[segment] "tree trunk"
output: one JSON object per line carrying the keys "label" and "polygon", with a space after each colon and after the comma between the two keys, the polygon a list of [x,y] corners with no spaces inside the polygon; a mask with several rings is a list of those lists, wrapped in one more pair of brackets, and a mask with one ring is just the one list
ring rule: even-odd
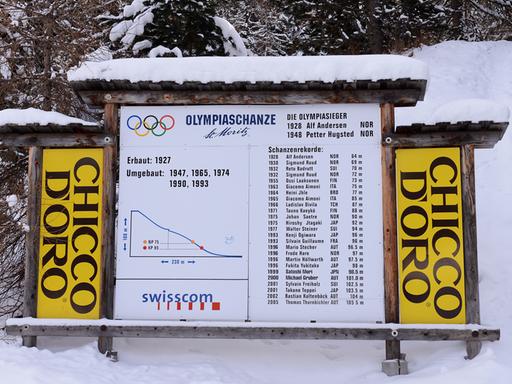
{"label": "tree trunk", "polygon": [[464,4],[463,0],[450,0],[450,7],[453,13],[452,24],[451,30],[449,38],[458,39],[462,38],[464,35]]}
{"label": "tree trunk", "polygon": [[378,18],[375,15],[381,5],[381,0],[366,0],[365,3],[368,22],[368,37],[369,49],[370,53],[377,54],[383,53],[383,37]]}

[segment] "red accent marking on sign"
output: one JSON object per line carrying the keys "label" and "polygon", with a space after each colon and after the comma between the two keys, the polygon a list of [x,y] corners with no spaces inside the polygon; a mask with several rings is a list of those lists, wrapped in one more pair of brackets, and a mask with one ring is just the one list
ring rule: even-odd
{"label": "red accent marking on sign", "polygon": [[160,302],[157,302],[157,310],[160,310]]}
{"label": "red accent marking on sign", "polygon": [[190,302],[188,304],[188,309],[191,310],[193,309],[193,304],[194,303]]}
{"label": "red accent marking on sign", "polygon": [[143,246],[143,250],[147,250],[147,246]]}
{"label": "red accent marking on sign", "polygon": [[204,246],[202,244],[200,247],[200,250],[204,250]]}
{"label": "red accent marking on sign", "polygon": [[177,310],[181,310],[181,302],[177,302]]}
{"label": "red accent marking on sign", "polygon": [[204,302],[200,302],[200,309],[201,311],[204,310],[205,306],[205,303]]}
{"label": "red accent marking on sign", "polygon": [[167,302],[167,309],[169,312],[170,308],[170,302]]}
{"label": "red accent marking on sign", "polygon": [[220,310],[220,304],[222,303],[218,302],[212,302],[212,310],[215,311]]}

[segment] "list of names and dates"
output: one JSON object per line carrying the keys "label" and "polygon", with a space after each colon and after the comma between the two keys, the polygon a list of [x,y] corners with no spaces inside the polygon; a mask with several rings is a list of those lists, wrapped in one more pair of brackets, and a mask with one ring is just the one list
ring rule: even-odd
{"label": "list of names and dates", "polygon": [[[376,128],[378,121],[357,121],[357,126],[349,116],[350,112],[330,113],[327,121],[322,115],[288,114],[286,128],[288,143],[284,145],[272,145],[252,149],[252,161],[265,165],[265,176],[258,172],[258,186],[251,195],[258,195],[258,211],[252,214],[265,229],[264,248],[259,242],[253,245],[250,254],[250,285],[253,318],[262,320],[287,319],[314,321],[374,319],[381,306],[382,236],[380,194],[380,134]],[[261,257],[262,252],[266,255],[264,262]]]}

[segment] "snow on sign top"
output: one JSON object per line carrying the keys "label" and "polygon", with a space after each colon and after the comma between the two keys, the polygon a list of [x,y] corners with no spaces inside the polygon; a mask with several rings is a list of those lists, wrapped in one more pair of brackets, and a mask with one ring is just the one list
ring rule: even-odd
{"label": "snow on sign top", "polygon": [[96,126],[96,124],[72,117],[53,111],[45,111],[33,108],[26,109],[6,109],[0,111],[0,126],[11,125],[23,126],[30,125],[65,125],[76,124],[90,126]]}
{"label": "snow on sign top", "polygon": [[219,82],[227,83],[242,82],[273,82],[271,83],[316,81],[323,82],[369,80],[373,81],[405,79],[428,80],[428,69],[426,64],[418,60],[398,55],[348,55],[346,56],[310,56],[264,57],[260,56],[244,57],[204,57],[170,58],[120,59],[101,62],[86,62],[79,67],[68,72],[68,80],[72,82],[98,80],[106,81],[123,80],[133,82],[174,82],[180,84],[187,82],[198,82],[202,83]]}
{"label": "snow on sign top", "polygon": [[437,108],[433,113],[430,120],[434,123],[445,122],[455,123],[459,121],[470,121],[475,123],[483,121],[505,122],[509,122],[510,112],[508,106],[496,101],[481,99],[462,99],[447,103]]}
{"label": "snow on sign top", "polygon": [[421,124],[427,124],[450,123],[455,124],[459,122],[468,122],[477,123],[485,121],[490,121],[498,123],[508,122],[510,117],[510,111],[508,106],[495,100],[481,99],[474,98],[472,99],[462,99],[442,102],[421,102],[417,107],[411,108],[402,108],[397,111],[397,125],[403,126],[420,123]]}

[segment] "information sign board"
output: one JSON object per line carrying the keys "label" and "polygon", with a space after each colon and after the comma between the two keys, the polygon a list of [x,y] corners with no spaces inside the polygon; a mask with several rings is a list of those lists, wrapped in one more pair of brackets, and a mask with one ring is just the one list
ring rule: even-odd
{"label": "information sign board", "polygon": [[400,322],[405,323],[465,323],[466,316],[465,306],[464,260],[460,148],[421,148],[419,149],[400,149],[396,151],[398,247],[400,294]]}
{"label": "information sign board", "polygon": [[43,149],[41,201],[38,284],[37,297],[37,318],[65,318],[98,319],[100,310],[101,255],[102,241],[103,149]]}
{"label": "information sign board", "polygon": [[125,107],[121,109],[120,140],[120,176],[115,317],[121,319],[161,319],[285,321],[382,321],[384,309],[383,288],[380,109],[377,104],[340,105],[236,106],[156,106]]}

